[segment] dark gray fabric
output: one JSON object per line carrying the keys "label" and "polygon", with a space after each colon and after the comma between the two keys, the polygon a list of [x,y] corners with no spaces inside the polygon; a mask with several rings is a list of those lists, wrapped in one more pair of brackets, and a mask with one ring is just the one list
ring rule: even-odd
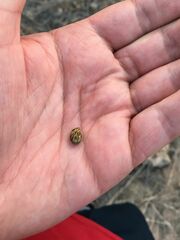
{"label": "dark gray fabric", "polygon": [[123,204],[109,206],[106,206],[101,208],[82,211],[78,213],[90,219],[104,227],[117,235],[121,237],[125,240],[155,240],[146,222],[144,217],[138,208],[132,204],[128,203]]}

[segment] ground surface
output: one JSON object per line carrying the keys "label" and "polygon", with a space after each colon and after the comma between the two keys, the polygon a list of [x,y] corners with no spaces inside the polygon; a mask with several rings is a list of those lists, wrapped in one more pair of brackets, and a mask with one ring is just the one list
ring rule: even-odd
{"label": "ground surface", "polygon": [[[139,206],[144,214],[157,240],[176,240],[180,239],[180,175],[180,139],[178,139],[169,146],[139,167],[126,179],[105,195],[95,202],[95,206],[101,206],[106,204],[119,203],[126,201],[132,202]],[[22,28],[22,33],[27,34],[42,31],[47,31],[51,29],[59,27],[86,17],[91,14],[109,5],[120,1],[114,0],[73,0],[27,0],[27,5],[23,15]]]}

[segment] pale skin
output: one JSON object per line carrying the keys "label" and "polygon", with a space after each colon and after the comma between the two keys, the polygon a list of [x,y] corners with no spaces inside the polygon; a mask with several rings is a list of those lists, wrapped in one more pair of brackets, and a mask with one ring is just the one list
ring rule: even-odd
{"label": "pale skin", "polygon": [[[87,19],[51,32],[20,37],[20,18],[26,0],[0,0],[0,106],[1,110],[0,119],[0,240],[19,239],[44,230],[63,220],[82,207],[105,192],[120,181],[149,156],[180,135],[180,4],[180,0],[134,0],[116,4]],[[83,134],[83,139],[81,143],[75,146],[71,144],[69,137],[71,130],[79,126]]]}

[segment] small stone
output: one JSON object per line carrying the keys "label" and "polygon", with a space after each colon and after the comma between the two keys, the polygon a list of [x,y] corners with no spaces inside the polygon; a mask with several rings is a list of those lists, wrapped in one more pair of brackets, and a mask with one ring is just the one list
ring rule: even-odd
{"label": "small stone", "polygon": [[97,10],[98,8],[98,4],[94,2],[93,1],[90,5],[90,8],[93,10]]}
{"label": "small stone", "polygon": [[159,152],[148,159],[148,164],[154,168],[161,168],[159,169],[167,167],[171,164],[171,160],[168,153],[169,149],[169,145],[168,145],[165,147]]}

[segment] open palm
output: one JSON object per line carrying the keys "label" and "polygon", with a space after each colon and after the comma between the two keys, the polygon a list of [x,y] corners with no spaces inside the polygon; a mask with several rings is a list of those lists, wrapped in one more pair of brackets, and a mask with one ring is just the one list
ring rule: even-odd
{"label": "open palm", "polygon": [[[95,15],[85,20],[48,33],[38,34],[20,38],[19,30],[20,14],[24,4],[23,0],[8,0],[0,4],[1,18],[0,22],[2,26],[5,22],[9,23],[8,27],[0,27],[0,105],[1,109],[0,122],[0,203],[0,239],[10,239],[23,237],[45,229],[62,220],[86,204],[94,199],[124,178],[130,171],[148,156],[162,147],[180,134],[180,110],[179,106],[180,98],[180,19],[180,0],[148,0],[127,1],[114,5]],[[78,145],[73,145],[69,139],[71,130],[79,126],[83,134],[83,141]]]}

